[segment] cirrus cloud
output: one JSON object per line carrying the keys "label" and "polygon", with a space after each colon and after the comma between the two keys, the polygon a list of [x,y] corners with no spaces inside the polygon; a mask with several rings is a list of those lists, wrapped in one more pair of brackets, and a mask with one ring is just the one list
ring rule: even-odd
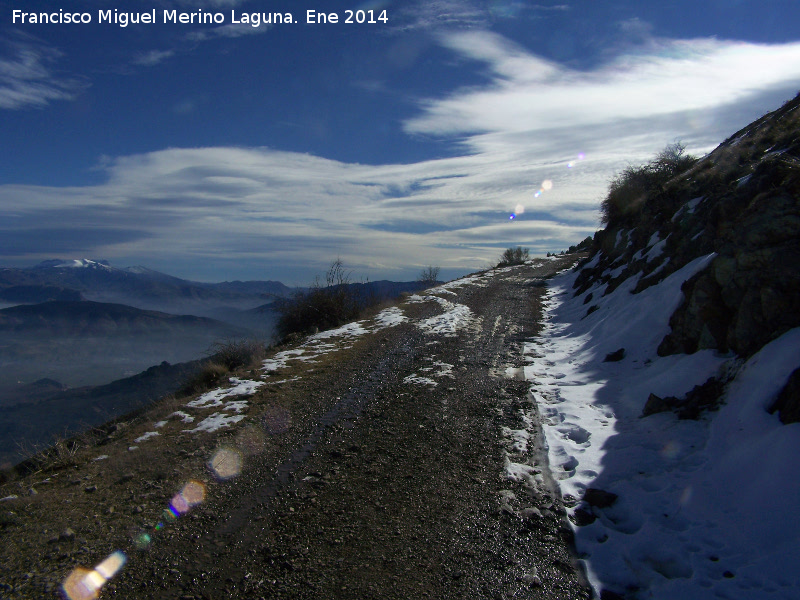
{"label": "cirrus cloud", "polygon": [[714,40],[650,40],[646,51],[623,54],[592,70],[578,71],[538,57],[502,37],[483,31],[459,32],[442,36],[439,42],[463,59],[483,65],[491,81],[482,87],[454,90],[445,97],[421,101],[418,115],[403,124],[408,134],[439,137],[461,146],[461,156],[406,164],[364,165],[266,148],[177,148],[105,160],[106,181],[99,185],[69,189],[27,186],[0,186],[0,210],[18,238],[27,231],[57,230],[69,205],[71,230],[94,227],[108,232],[137,230],[114,240],[102,235],[87,241],[84,254],[160,266],[168,255],[184,276],[209,279],[244,277],[268,267],[268,276],[292,283],[306,283],[336,256],[371,278],[416,276],[420,265],[437,264],[450,276],[484,266],[510,245],[530,246],[534,254],[560,250],[593,233],[599,222],[597,209],[610,176],[628,163],[642,161],[676,138],[682,138],[693,152],[707,151],[744,124],[775,107],[794,89],[800,69],[800,44],[760,45]]}

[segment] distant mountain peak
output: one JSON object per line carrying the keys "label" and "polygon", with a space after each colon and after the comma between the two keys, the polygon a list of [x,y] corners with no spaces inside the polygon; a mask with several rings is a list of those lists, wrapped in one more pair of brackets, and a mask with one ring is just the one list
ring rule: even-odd
{"label": "distant mountain peak", "polygon": [[35,268],[84,268],[105,269],[110,270],[112,268],[107,260],[101,260],[87,259],[52,259],[44,261],[35,266]]}

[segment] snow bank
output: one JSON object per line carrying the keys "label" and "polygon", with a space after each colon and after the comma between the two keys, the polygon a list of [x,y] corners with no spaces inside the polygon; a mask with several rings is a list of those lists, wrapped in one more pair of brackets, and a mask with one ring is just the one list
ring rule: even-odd
{"label": "snow bank", "polygon": [[[526,345],[525,375],[542,414],[551,468],[567,501],[576,501],[568,510],[573,519],[586,524],[575,528],[576,544],[596,593],[605,588],[636,598],[668,599],[745,598],[791,598],[800,587],[800,519],[797,515],[800,485],[800,424],[785,425],[765,410],[800,362],[800,329],[793,330],[763,348],[744,365],[710,350],[688,355],[657,357],[656,348],[669,329],[668,319],[681,300],[680,284],[709,264],[712,255],[697,259],[661,282],[633,296],[637,275],[597,301],[597,310],[587,315],[586,294],[598,298],[603,289],[591,289],[576,298],[571,298],[575,273],[561,274],[550,285],[546,310],[548,323],[541,337]],[[682,397],[695,386],[721,371],[737,373],[728,390],[726,405],[698,421],[680,420],[670,412],[640,418],[649,394]],[[589,487],[617,494],[617,500],[605,508],[578,502]],[[624,358],[616,362],[603,362],[607,355],[624,347]]]}

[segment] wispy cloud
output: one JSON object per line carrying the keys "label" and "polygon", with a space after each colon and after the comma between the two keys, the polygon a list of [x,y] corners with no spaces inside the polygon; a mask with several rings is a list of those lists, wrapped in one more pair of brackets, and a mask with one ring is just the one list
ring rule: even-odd
{"label": "wispy cloud", "polygon": [[262,34],[273,28],[272,24],[261,23],[255,27],[248,23],[231,23],[231,24],[194,31],[186,35],[186,39],[195,42],[199,42],[221,38],[236,38],[245,36]]}
{"label": "wispy cloud", "polygon": [[396,10],[396,23],[394,17],[392,30],[396,33],[406,33],[410,31],[468,28],[485,26],[490,14],[484,5],[473,0],[429,0],[414,2]]}
{"label": "wispy cloud", "polygon": [[0,57],[0,109],[15,110],[27,108],[41,108],[55,101],[73,99],[83,86],[77,79],[57,76],[52,72],[51,67],[62,56],[59,51],[31,37],[19,35],[13,40],[8,40],[3,44],[4,56]]}
{"label": "wispy cloud", "polygon": [[133,59],[132,63],[136,65],[147,66],[154,66],[170,58],[175,55],[175,50],[169,50],[163,51],[153,50],[148,52],[141,54]]}
{"label": "wispy cloud", "polygon": [[[373,165],[350,164],[309,155],[261,148],[218,148],[172,149],[106,160],[102,166],[108,178],[102,185],[72,189],[23,186],[0,186],[0,211],[12,231],[55,230],[67,221],[73,227],[122,232],[118,240],[102,235],[87,243],[85,254],[157,265],[165,255],[181,256],[187,264],[216,264],[224,277],[245,276],[253,264],[270,265],[272,276],[303,284],[335,256],[370,276],[414,276],[420,265],[439,264],[449,273],[483,267],[509,245],[525,245],[537,253],[562,249],[592,233],[598,224],[597,209],[611,174],[628,163],[643,160],[676,138],[682,138],[694,152],[707,151],[738,128],[793,95],[800,69],[800,44],[767,46],[711,40],[660,41],[649,50],[619,56],[591,71],[578,71],[540,58],[499,36],[482,31],[447,34],[440,42],[463,59],[482,64],[491,79],[484,87],[464,89],[421,103],[418,116],[404,123],[408,134],[434,136],[462,144],[462,156],[407,164]],[[62,213],[65,204],[72,208],[68,221]]]}
{"label": "wispy cloud", "polygon": [[754,94],[778,87],[786,88],[795,85],[800,71],[800,43],[771,46],[720,41],[711,39],[663,41],[653,52],[623,55],[593,71],[576,71],[531,55],[499,36],[486,32],[465,32],[445,35],[444,43],[459,54],[484,63],[494,77],[493,85],[481,89],[456,91],[450,97],[429,101],[422,114],[405,125],[409,132],[442,135],[456,135],[471,131],[513,133],[539,131],[561,127],[588,127],[626,120],[658,117],[688,111],[704,111],[739,102]]}

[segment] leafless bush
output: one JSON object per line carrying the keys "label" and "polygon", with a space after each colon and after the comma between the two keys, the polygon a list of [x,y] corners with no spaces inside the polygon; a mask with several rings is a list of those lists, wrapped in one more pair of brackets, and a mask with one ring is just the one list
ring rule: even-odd
{"label": "leafless bush", "polygon": [[440,267],[436,266],[426,266],[420,273],[418,280],[421,283],[427,286],[433,286],[437,284],[440,272]]}
{"label": "leafless bush", "polygon": [[601,218],[604,225],[613,226],[625,222],[640,212],[645,202],[652,196],[660,192],[669,180],[693,166],[699,159],[685,153],[685,146],[679,142],[667,146],[649,162],[643,165],[627,167],[610,182],[606,197],[601,204]]}
{"label": "leafless bush", "polygon": [[520,247],[510,248],[505,250],[501,257],[501,259],[497,266],[499,267],[523,264],[529,259],[529,249]]}
{"label": "leafless bush", "polygon": [[299,293],[293,298],[280,304],[277,308],[281,315],[275,328],[280,338],[285,339],[291,334],[303,334],[318,330],[323,330],[335,327],[356,319],[369,299],[360,298],[351,284],[350,273],[345,270],[341,259],[336,259],[331,265],[325,277],[325,286],[321,284],[318,278],[308,291]]}

